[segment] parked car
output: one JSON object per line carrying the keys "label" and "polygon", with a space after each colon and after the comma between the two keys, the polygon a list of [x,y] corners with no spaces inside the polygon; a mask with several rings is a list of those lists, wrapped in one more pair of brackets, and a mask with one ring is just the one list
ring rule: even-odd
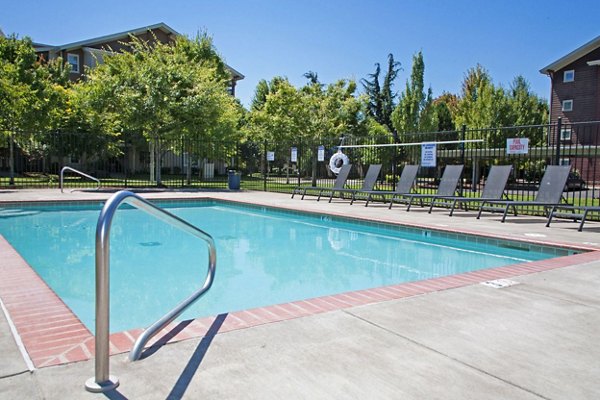
{"label": "parked car", "polygon": [[565,186],[565,190],[567,191],[571,191],[586,190],[587,188],[586,183],[581,177],[578,173],[570,172]]}

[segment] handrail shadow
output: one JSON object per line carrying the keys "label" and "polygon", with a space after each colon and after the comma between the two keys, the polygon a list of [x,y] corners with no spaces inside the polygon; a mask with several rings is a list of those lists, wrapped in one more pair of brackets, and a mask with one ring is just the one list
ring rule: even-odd
{"label": "handrail shadow", "polygon": [[[226,312],[217,316],[211,325],[209,329],[198,345],[177,381],[166,398],[168,400],[176,400],[181,399],[187,390],[194,376],[202,362],[214,338],[220,329],[228,315]],[[174,328],[162,337],[154,344],[143,352],[140,359],[149,357],[190,324],[194,320],[188,320],[180,323]],[[111,400],[128,400],[128,398],[119,392],[117,388],[103,393],[105,397]]]}
{"label": "handrail shadow", "polygon": [[202,362],[212,342],[228,315],[227,313],[218,315],[205,335],[198,345],[173,388],[167,397],[167,400],[174,400],[181,399],[185,393],[194,376]]}

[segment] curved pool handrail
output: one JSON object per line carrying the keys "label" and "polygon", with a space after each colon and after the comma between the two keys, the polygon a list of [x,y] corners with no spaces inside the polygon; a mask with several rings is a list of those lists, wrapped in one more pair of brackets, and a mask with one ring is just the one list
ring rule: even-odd
{"label": "curved pool handrail", "polygon": [[86,380],[86,389],[93,392],[102,392],[113,389],[118,386],[118,378],[109,375],[109,290],[110,230],[113,217],[119,206],[123,203],[127,203],[150,214],[158,219],[195,236],[207,242],[208,248],[208,272],[203,286],[165,315],[146,329],[136,341],[128,358],[133,361],[139,359],[145,343],[209,290],[213,282],[216,269],[216,250],[213,238],[207,233],[176,216],[150,203],[138,195],[128,191],[118,191],[105,204],[99,216],[96,231],[96,304],[95,345],[95,377]]}
{"label": "curved pool handrail", "polygon": [[63,193],[64,181],[64,172],[67,170],[74,172],[84,177],[94,181],[98,183],[98,188],[97,186],[96,190],[100,190],[101,184],[100,180],[94,177],[83,172],[68,166],[65,166],[61,169],[60,174],[60,181],[59,186],[60,184],[61,193]]}

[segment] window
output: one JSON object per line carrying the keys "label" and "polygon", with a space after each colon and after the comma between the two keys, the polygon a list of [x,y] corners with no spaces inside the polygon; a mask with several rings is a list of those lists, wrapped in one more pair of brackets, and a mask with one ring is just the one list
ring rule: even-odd
{"label": "window", "polygon": [[79,67],[79,55],[75,54],[68,53],[67,56],[67,61],[68,63],[71,67],[71,73],[78,73],[80,72]]}
{"label": "window", "polygon": [[564,112],[568,112],[573,110],[573,100],[565,100],[563,101],[562,102],[562,111]]}
{"label": "window", "polygon": [[568,70],[563,72],[563,82],[573,82],[574,80],[575,71],[573,70]]}
{"label": "window", "polygon": [[571,129],[569,128],[563,128],[562,130],[561,128],[560,139],[562,141],[570,141],[571,139]]}
{"label": "window", "polygon": [[559,161],[559,165],[563,166],[567,166],[571,164],[569,158],[561,158]]}

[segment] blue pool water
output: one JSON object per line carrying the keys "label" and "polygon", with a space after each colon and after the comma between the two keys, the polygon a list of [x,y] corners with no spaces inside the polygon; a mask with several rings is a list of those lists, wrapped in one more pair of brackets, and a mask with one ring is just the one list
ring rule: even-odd
{"label": "blue pool water", "polygon": [[[557,256],[564,250],[522,247],[501,243],[494,245],[448,238],[433,232],[371,224],[357,224],[347,220],[245,206],[212,202],[159,204],[174,214],[199,227],[213,236],[217,247],[217,273],[213,287],[207,294],[181,316],[180,320],[368,288],[430,278]],[[205,243],[159,221],[136,209],[122,207],[116,214],[111,231],[111,332],[148,326],[202,285],[206,276],[207,252]],[[31,206],[0,209],[0,232],[84,323],[92,332],[94,324],[94,267],[95,229],[101,204],[72,206]]]}

